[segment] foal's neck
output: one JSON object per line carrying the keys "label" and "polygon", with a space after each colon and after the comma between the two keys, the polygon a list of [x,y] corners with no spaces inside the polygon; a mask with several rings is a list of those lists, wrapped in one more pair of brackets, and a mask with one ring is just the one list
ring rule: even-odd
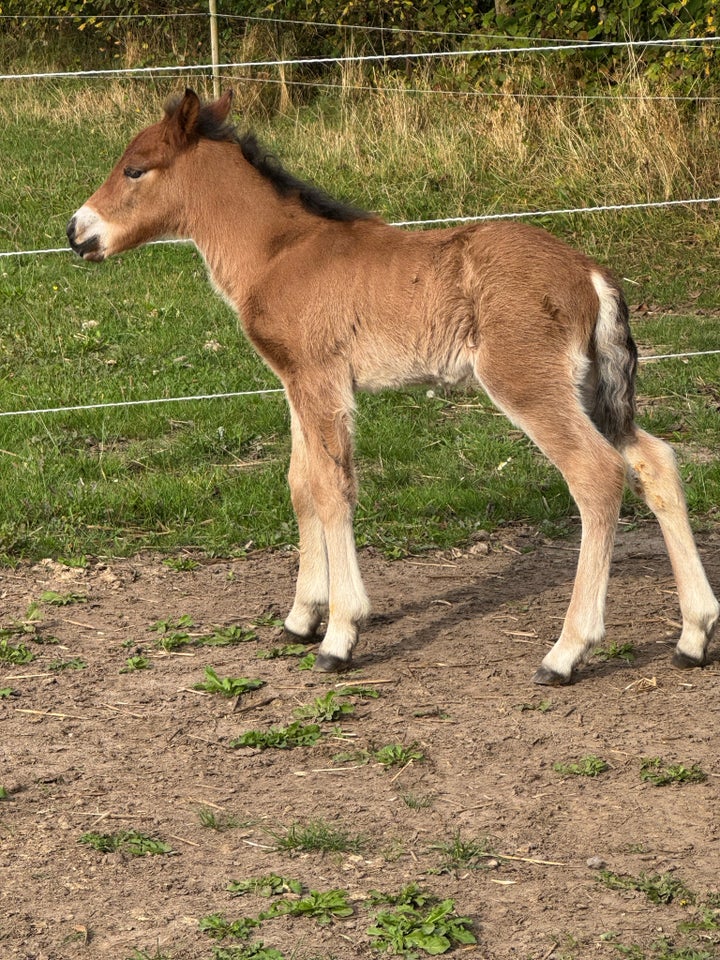
{"label": "foal's neck", "polygon": [[216,288],[235,308],[240,308],[249,291],[259,283],[283,239],[304,235],[318,218],[304,210],[297,199],[280,197],[271,183],[253,168],[234,144],[201,141],[192,159],[193,186],[187,204],[186,233],[195,243],[205,260]]}

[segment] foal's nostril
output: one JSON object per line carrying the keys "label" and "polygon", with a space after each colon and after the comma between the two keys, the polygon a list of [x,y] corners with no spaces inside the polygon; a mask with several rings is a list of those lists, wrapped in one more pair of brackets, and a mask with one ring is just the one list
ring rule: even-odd
{"label": "foal's nostril", "polygon": [[74,216],[69,222],[66,229],[66,233],[68,240],[71,245],[74,245],[76,234],[76,219]]}

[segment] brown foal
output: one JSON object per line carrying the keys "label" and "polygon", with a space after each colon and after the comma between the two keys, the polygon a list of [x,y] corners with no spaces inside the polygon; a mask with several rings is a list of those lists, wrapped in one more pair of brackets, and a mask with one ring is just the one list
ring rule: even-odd
{"label": "brown foal", "polygon": [[480,385],[512,422],[521,427],[563,474],[582,517],[582,539],[575,582],[561,634],[534,676],[537,683],[563,684],[604,637],[604,608],[614,538],[625,481],[646,501],[660,521],[677,584],[684,626],[673,658],[678,666],[703,665],[719,611],[693,539],[672,449],[634,423],[634,386],[637,352],[629,330],[627,307],[619,285],[604,268],[541,229],[509,222],[420,231],[403,230],[334,199],[291,175],[249,135],[240,136],[228,122],[232,94],[206,105],[190,90],[167,107],[163,120],[137,134],[105,182],[75,214],[67,228],[70,245],[85,259],[97,261],[161,237],[190,238],[202,253],[214,285],[239,314],[248,338],[283,383],[291,411],[292,443],[289,482],[299,528],[300,563],[294,603],[284,624],[289,634],[313,639],[322,621],[328,622],[315,664],[324,670],[347,667],[370,606],[359,571],[352,527],[356,493],[352,439],[355,392],[422,383],[456,384],[466,380]]}

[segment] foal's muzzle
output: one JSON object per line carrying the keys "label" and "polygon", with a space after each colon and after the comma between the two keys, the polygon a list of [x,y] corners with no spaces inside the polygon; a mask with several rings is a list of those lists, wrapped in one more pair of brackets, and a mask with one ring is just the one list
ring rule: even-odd
{"label": "foal's muzzle", "polygon": [[104,254],[100,245],[100,238],[95,234],[79,243],[77,239],[77,218],[73,217],[68,224],[66,231],[69,243],[74,252],[84,259],[99,262],[104,259]]}

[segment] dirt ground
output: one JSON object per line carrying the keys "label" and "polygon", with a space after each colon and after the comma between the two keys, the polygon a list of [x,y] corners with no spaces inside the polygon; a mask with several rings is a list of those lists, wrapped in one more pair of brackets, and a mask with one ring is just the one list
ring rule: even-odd
{"label": "dirt ground", "polygon": [[[266,920],[253,937],[297,960],[371,958],[369,891],[397,892],[410,883],[454,901],[457,913],[472,919],[477,946],[456,947],[451,956],[533,960],[621,956],[616,945],[635,946],[647,957],[717,955],[713,931],[693,933],[699,954],[668,953],[720,885],[720,663],[717,640],[707,668],[685,673],[669,664],[679,616],[672,578],[657,527],[650,524],[619,532],[607,611],[608,641],[635,644],[636,661],[593,659],[573,685],[562,689],[535,688],[530,677],[558,630],[568,599],[577,553],[576,541],[546,542],[528,530],[514,528],[461,552],[390,562],[366,550],[360,560],[374,608],[351,675],[331,677],[298,669],[298,658],[258,659],[256,653],[282,643],[277,626],[256,626],[257,640],[225,647],[190,646],[170,655],[158,648],[153,622],[190,616],[194,636],[220,625],[248,626],[268,614],[288,610],[297,562],[294,552],[260,553],[232,561],[202,559],[195,570],[173,570],[156,557],[90,563],[82,570],[49,562],[2,572],[2,627],[22,621],[45,589],[88,598],[64,607],[41,602],[36,639],[58,638],[59,646],[12,634],[7,643],[24,642],[36,658],[20,666],[0,661],[0,687],[15,691],[0,702],[0,835],[0,957],[4,960],[61,960],[151,957],[209,960],[218,944],[197,928],[199,918],[218,912],[233,920],[268,908],[262,896],[231,897],[228,882],[274,873],[301,880],[306,891],[347,890],[355,915],[323,926],[307,917]],[[355,714],[331,725],[317,745],[289,750],[231,749],[229,742],[243,733],[291,722],[295,708],[350,680],[378,689],[378,699],[355,699]],[[352,853],[279,852],[274,835],[319,820],[365,841]],[[696,895],[654,905],[642,892],[610,889],[598,880],[600,866],[623,876],[671,874]],[[135,830],[166,841],[174,854],[133,857],[122,851],[103,853],[78,842],[84,833]],[[209,664],[222,676],[262,678],[267,686],[237,700],[192,690]],[[704,769],[706,782],[654,786],[639,777],[645,756]],[[425,757],[403,766],[337,761],[340,751],[371,751],[389,743],[415,744]],[[589,756],[604,758],[610,768],[595,778],[559,774],[552,765]],[[446,847],[485,839],[493,855],[448,867]],[[720,589],[720,531],[699,538],[711,582]],[[143,651],[151,668],[121,674],[128,657]],[[52,669],[53,662],[81,658],[85,669]],[[213,813],[224,831],[202,824],[200,811]]]}

